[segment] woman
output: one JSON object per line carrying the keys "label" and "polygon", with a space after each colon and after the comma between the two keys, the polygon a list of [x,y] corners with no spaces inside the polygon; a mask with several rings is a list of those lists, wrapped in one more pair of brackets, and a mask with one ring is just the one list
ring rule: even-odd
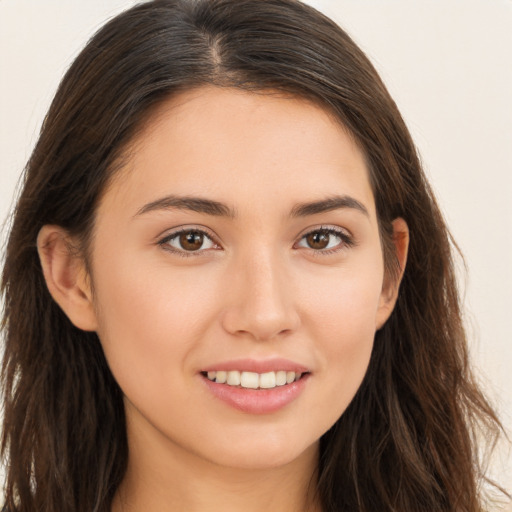
{"label": "woman", "polygon": [[482,511],[479,489],[483,476],[476,459],[475,435],[480,431],[495,434],[500,424],[470,374],[450,253],[450,239],[401,116],[369,61],[340,28],[311,8],[292,0],[165,1],[143,3],[112,20],[86,46],[62,81],[28,166],[7,249],[2,286],[5,302],[4,410],[3,451],[8,460],[5,511],[235,510],[382,511]]}

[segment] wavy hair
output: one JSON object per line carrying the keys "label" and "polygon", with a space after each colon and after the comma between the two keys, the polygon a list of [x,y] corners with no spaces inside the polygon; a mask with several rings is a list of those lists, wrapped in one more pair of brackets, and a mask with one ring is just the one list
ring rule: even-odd
{"label": "wavy hair", "polygon": [[347,410],[321,439],[317,491],[325,512],[404,512],[482,511],[480,485],[484,477],[477,455],[477,433],[496,436],[500,424],[471,374],[452,259],[453,243],[421,167],[414,144],[396,106],[369,60],[340,27],[317,11],[295,0],[157,0],[139,4],[108,22],[87,44],[63,79],[41,129],[39,140],[25,169],[22,190],[14,212],[2,277],[4,352],[2,371],[4,422],[1,449],[6,462],[5,512],[109,511],[115,493],[125,473],[128,454],[122,393],[110,372],[97,335],[75,328],[48,293],[37,252],[36,238],[43,224],[58,224],[80,239],[85,258],[102,192],[117,171],[125,148],[157,106],[177,92],[209,84],[251,91],[281,91],[319,104],[349,130],[365,155],[375,199],[387,274],[396,270],[391,221],[402,216],[410,228],[409,256],[395,310],[383,328],[376,333],[373,353],[365,379]]}

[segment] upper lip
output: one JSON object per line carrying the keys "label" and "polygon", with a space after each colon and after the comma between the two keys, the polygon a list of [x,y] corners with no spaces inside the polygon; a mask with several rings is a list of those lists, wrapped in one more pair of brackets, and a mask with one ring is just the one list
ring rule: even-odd
{"label": "upper lip", "polygon": [[264,373],[274,371],[292,371],[298,373],[308,373],[310,370],[305,366],[291,360],[280,358],[256,360],[258,359],[238,359],[220,362],[209,365],[201,369],[202,372],[217,371],[245,371],[259,373]]}

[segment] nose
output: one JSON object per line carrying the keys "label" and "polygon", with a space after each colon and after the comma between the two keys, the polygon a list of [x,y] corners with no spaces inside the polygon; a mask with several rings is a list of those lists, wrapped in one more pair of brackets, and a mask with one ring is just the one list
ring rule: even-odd
{"label": "nose", "polygon": [[223,314],[222,322],[225,330],[234,335],[249,337],[257,341],[268,341],[296,331],[300,323],[300,318],[294,301],[292,284],[284,262],[279,262],[277,258],[269,254],[260,251],[247,258],[241,258],[239,264],[231,269],[226,291],[228,304]]}

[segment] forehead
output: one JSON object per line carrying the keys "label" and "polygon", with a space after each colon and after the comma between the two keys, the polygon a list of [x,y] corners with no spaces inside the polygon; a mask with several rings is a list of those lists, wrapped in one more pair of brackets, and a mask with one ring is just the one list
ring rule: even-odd
{"label": "forehead", "polygon": [[154,200],[157,195],[172,194],[204,194],[223,202],[234,204],[239,208],[255,209],[254,201],[261,200],[283,204],[317,198],[316,195],[350,194],[366,204],[368,210],[373,211],[373,198],[364,157],[351,135],[327,110],[307,100],[275,93],[253,93],[230,88],[204,87],[178,94],[165,101],[148,118],[143,128],[126,151],[124,168],[120,171],[121,179],[114,179],[110,193],[131,202],[143,203]]}

